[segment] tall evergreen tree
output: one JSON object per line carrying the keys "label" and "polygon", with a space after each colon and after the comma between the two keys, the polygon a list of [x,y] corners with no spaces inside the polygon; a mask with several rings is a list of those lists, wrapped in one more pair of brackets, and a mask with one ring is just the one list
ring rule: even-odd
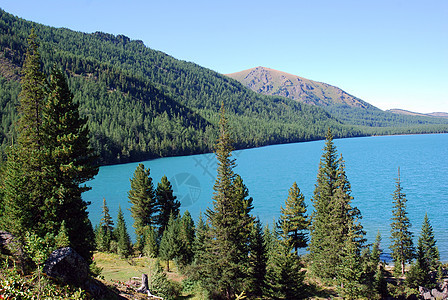
{"label": "tall evergreen tree", "polygon": [[392,252],[392,256],[394,263],[394,269],[397,274],[401,273],[403,277],[405,273],[405,265],[413,260],[415,252],[413,242],[413,235],[410,230],[411,224],[407,215],[406,204],[407,200],[401,185],[400,175],[400,171],[398,168],[398,177],[396,180],[396,188],[393,194],[393,205],[394,203],[392,214],[393,214],[391,226],[391,243],[390,248]]}
{"label": "tall evergreen tree", "polygon": [[345,245],[348,234],[351,229],[358,240],[356,246],[362,247],[365,240],[364,237],[365,233],[360,223],[361,215],[357,208],[351,206],[351,188],[345,173],[345,166],[342,156],[338,159],[337,154],[336,147],[334,146],[332,133],[329,128],[327,135],[324,149],[324,153],[320,161],[317,180],[312,201],[314,206],[314,211],[312,215],[312,221],[310,233],[311,238],[309,246],[310,256],[312,261],[311,270],[318,276],[322,278],[331,279],[337,277],[338,266],[342,263],[342,251]]}
{"label": "tall evergreen tree", "polygon": [[144,235],[146,226],[155,226],[156,222],[155,217],[157,210],[155,193],[149,169],[145,169],[144,165],[141,162],[137,167],[130,182],[131,182],[131,189],[128,193],[128,197],[131,204],[131,213],[135,223],[133,225],[137,239],[137,248],[142,250],[144,246]]}
{"label": "tall evergreen tree", "polygon": [[37,37],[33,29],[28,41],[28,47],[22,69],[22,75],[21,83],[22,89],[19,95],[19,107],[18,136],[17,143],[11,146],[7,154],[6,169],[3,178],[4,191],[3,210],[9,212],[1,217],[1,227],[15,234],[23,237],[26,231],[37,233],[43,237],[48,231],[53,232],[60,227],[53,223],[51,228],[45,228],[45,200],[47,196],[47,189],[43,167],[43,141],[41,129],[42,125],[42,112],[45,96],[45,78],[41,70],[41,64]]}
{"label": "tall evergreen tree", "polygon": [[121,206],[119,206],[116,225],[114,232],[114,236],[117,242],[117,253],[122,257],[128,257],[131,253],[131,242],[130,237],[128,233],[127,228],[125,221],[123,212],[121,208]]}
{"label": "tall evergreen tree", "polygon": [[296,253],[298,254],[298,248],[306,248],[308,240],[307,232],[309,229],[310,222],[306,214],[306,208],[305,199],[295,181],[292,186],[289,190],[289,194],[287,199],[285,203],[285,208],[281,207],[281,213],[279,221],[279,227],[281,231],[283,227],[289,231],[283,234],[290,236],[292,243]]}
{"label": "tall evergreen tree", "polygon": [[202,260],[201,276],[205,285],[212,294],[212,297],[231,299],[238,293],[248,290],[250,279],[249,244],[254,218],[249,215],[252,208],[252,199],[247,197],[247,189],[240,178],[236,181],[236,175],[233,170],[236,161],[232,158],[233,143],[230,130],[224,109],[222,104],[219,125],[219,136],[215,151],[218,162],[217,177],[214,185],[213,208],[206,211],[210,228],[208,237],[205,241],[205,252],[206,258]]}
{"label": "tall evergreen tree", "polygon": [[157,184],[156,195],[158,211],[158,214],[156,218],[156,222],[159,227],[159,236],[161,237],[168,223],[171,214],[175,216],[179,215],[180,202],[176,200],[177,197],[173,195],[173,190],[171,184],[165,175],[161,178],[161,182]]}
{"label": "tall evergreen tree", "polygon": [[53,67],[48,86],[48,93],[43,112],[43,119],[42,132],[44,136],[43,140],[46,147],[46,168],[52,170],[52,193],[51,198],[58,208],[56,212],[56,223],[65,222],[69,238],[75,250],[86,258],[90,258],[93,250],[93,230],[88,215],[87,208],[88,204],[82,198],[82,193],[91,189],[84,184],[93,178],[98,172],[98,167],[95,162],[97,157],[89,143],[89,130],[86,124],[88,120],[79,116],[79,104],[73,101],[73,94],[70,90],[64,73],[58,67]]}

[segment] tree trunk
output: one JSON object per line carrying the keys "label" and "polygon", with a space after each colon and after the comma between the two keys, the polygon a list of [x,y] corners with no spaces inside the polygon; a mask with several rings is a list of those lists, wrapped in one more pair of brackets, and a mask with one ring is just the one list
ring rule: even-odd
{"label": "tree trunk", "polygon": [[146,274],[142,274],[142,282],[141,286],[137,289],[137,292],[146,293],[148,290],[149,292],[148,281],[148,275]]}

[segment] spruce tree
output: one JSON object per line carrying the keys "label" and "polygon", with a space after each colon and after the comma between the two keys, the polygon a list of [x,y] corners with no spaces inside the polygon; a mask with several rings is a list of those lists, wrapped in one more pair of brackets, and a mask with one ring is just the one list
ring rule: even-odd
{"label": "spruce tree", "polygon": [[117,242],[117,254],[118,254],[122,257],[128,257],[131,253],[131,244],[130,237],[128,233],[127,228],[121,206],[119,206],[116,225],[114,232],[114,236]]}
{"label": "spruce tree", "polygon": [[338,266],[342,263],[342,251],[346,244],[347,237],[349,232],[353,230],[355,238],[359,239],[356,243],[357,247],[362,247],[365,241],[363,228],[360,223],[361,215],[359,210],[351,205],[351,188],[345,173],[345,164],[342,157],[338,158],[336,147],[334,146],[332,133],[329,128],[327,133],[324,152],[320,161],[317,180],[312,201],[314,208],[310,230],[310,242],[309,246],[310,256],[313,263],[310,268],[316,276],[326,279],[331,279],[337,277]]}
{"label": "spruce tree", "polygon": [[417,247],[416,260],[407,275],[406,281],[411,288],[418,288],[419,286],[423,286],[427,288],[434,288],[436,281],[433,274],[439,271],[440,263],[439,251],[437,247],[433,229],[429,221],[427,214],[425,214]]}
{"label": "spruce tree", "polygon": [[[27,231],[37,234],[42,237],[49,231],[54,233],[59,227],[54,221],[55,211],[49,204],[47,211],[45,206],[48,193],[48,188],[43,166],[44,155],[42,131],[42,112],[45,96],[45,77],[41,70],[41,64],[37,37],[33,29],[28,40],[28,47],[22,69],[21,85],[22,89],[19,95],[19,107],[18,136],[17,143],[11,146],[7,153],[6,169],[3,175],[4,196],[3,201],[3,210],[8,213],[1,216],[1,226],[13,234],[23,237]],[[54,213],[49,227],[45,222],[45,214]]]}
{"label": "spruce tree", "polygon": [[112,240],[112,234],[114,229],[114,225],[111,215],[110,217],[109,209],[106,202],[106,198],[103,198],[102,217],[97,228],[95,232],[95,237],[97,249],[99,251],[110,252],[110,244]]}
{"label": "spruce tree", "polygon": [[431,225],[427,214],[426,212],[422,226],[417,248],[417,259],[420,261],[421,265],[425,267],[425,271],[434,271],[438,269],[440,264],[440,257],[432,225]]}
{"label": "spruce tree", "polygon": [[283,234],[290,236],[292,243],[296,253],[298,254],[298,248],[306,248],[308,240],[307,232],[309,229],[310,222],[306,214],[306,208],[305,199],[295,181],[292,186],[289,190],[289,194],[287,199],[285,203],[285,208],[281,207],[281,213],[279,221],[279,229],[285,228],[289,231]]}
{"label": "spruce tree", "polygon": [[179,238],[180,226],[179,219],[175,217],[171,213],[169,220],[168,225],[166,229],[163,233],[159,249],[159,257],[166,261],[167,272],[170,272],[170,261],[178,257],[180,248],[180,244],[181,242]]}
{"label": "spruce tree", "polygon": [[148,257],[153,258],[157,257],[158,252],[157,235],[157,234],[154,227],[150,226],[146,226],[144,230],[145,231],[144,236],[144,241],[143,254]]}
{"label": "spruce tree", "polygon": [[294,250],[294,245],[291,236],[288,235],[288,224],[283,222],[279,231],[278,239],[272,244],[269,252],[266,270],[266,281],[267,287],[265,293],[265,295],[273,299],[300,299],[304,298],[304,280],[305,272],[299,257]]}
{"label": "spruce tree", "polygon": [[339,294],[345,299],[362,299],[367,293],[367,287],[363,283],[365,276],[363,268],[363,263],[361,260],[361,255],[360,251],[359,238],[354,231],[354,228],[351,228],[346,237],[344,246],[341,252],[341,262],[337,267],[337,277],[336,279],[339,285]]}
{"label": "spruce tree", "polygon": [[156,218],[156,222],[159,227],[159,236],[161,237],[168,223],[171,214],[175,216],[179,215],[180,202],[176,200],[177,197],[173,195],[173,190],[171,184],[165,175],[161,178],[161,182],[157,184],[156,195],[158,211],[158,214]]}
{"label": "spruce tree", "polygon": [[214,186],[213,208],[206,211],[210,228],[205,243],[205,257],[200,268],[203,284],[212,293],[212,297],[219,297],[229,299],[233,298],[236,294],[250,289],[250,270],[249,253],[250,237],[254,219],[249,215],[252,208],[252,199],[248,197],[247,189],[240,178],[236,180],[236,175],[233,170],[236,161],[232,158],[233,141],[223,105],[222,104],[219,125],[219,137],[215,148],[215,152],[218,163],[217,176]]}
{"label": "spruce tree", "polygon": [[86,124],[88,120],[79,116],[79,104],[73,101],[73,94],[69,88],[65,74],[58,67],[53,67],[48,85],[48,93],[43,112],[43,120],[42,131],[44,135],[44,141],[46,148],[46,168],[52,170],[52,192],[51,199],[56,203],[56,220],[58,224],[65,221],[69,238],[74,249],[84,257],[90,259],[93,249],[93,230],[88,215],[87,208],[88,204],[82,198],[82,193],[91,189],[84,184],[93,178],[98,172],[98,167],[95,163],[97,157],[89,143],[89,130]]}
{"label": "spruce tree", "polygon": [[179,229],[179,241],[180,243],[179,248],[179,252],[177,258],[178,261],[181,266],[185,266],[191,263],[194,255],[193,250],[193,246],[195,238],[195,225],[190,213],[186,210],[180,220]]}
{"label": "spruce tree", "polygon": [[400,174],[400,170],[398,170],[398,177],[396,180],[396,188],[393,194],[393,205],[394,203],[392,214],[393,214],[391,226],[391,243],[390,248],[392,252],[392,256],[394,263],[394,271],[398,274],[404,276],[406,263],[411,262],[414,257],[413,233],[410,230],[411,224],[407,215],[406,204],[407,200],[401,185]]}
{"label": "spruce tree", "polygon": [[137,167],[130,182],[131,182],[131,189],[128,193],[129,202],[131,203],[131,214],[134,220],[134,224],[133,225],[137,239],[137,248],[141,251],[144,246],[144,235],[146,226],[155,226],[156,222],[155,215],[157,211],[155,193],[149,169],[145,169],[144,165],[141,162]]}
{"label": "spruce tree", "polygon": [[250,256],[250,260],[252,275],[251,273],[252,283],[252,290],[249,291],[250,294],[256,297],[262,297],[263,293],[266,288],[266,277],[267,255],[267,247],[261,221],[257,218],[254,224],[251,240]]}

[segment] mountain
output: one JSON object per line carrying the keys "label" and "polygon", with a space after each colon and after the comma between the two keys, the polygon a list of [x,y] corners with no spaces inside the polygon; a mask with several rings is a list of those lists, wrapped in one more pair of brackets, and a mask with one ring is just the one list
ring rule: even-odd
{"label": "mountain", "polygon": [[[384,134],[448,132],[448,120],[440,118],[420,118],[389,113],[378,117],[378,109],[370,107],[366,104],[346,110],[347,105],[323,106],[307,104],[281,96],[267,96],[252,91],[234,79],[193,63],[179,60],[165,53],[147,47],[142,41],[132,40],[126,36],[97,32],[89,34],[62,28],[55,28],[24,20],[0,10],[0,152],[13,143],[16,133],[14,124],[18,117],[16,110],[20,88],[20,71],[27,46],[27,39],[33,27],[39,39],[43,72],[49,74],[53,64],[65,70],[75,100],[80,104],[80,114],[88,119],[92,145],[100,155],[100,164],[110,164],[137,161],[161,157],[212,152],[216,141],[220,107],[223,102],[232,131],[236,149],[320,139],[324,138],[329,127],[336,138]],[[326,94],[331,94],[329,87]]]}
{"label": "mountain", "polygon": [[[445,121],[435,118],[436,115],[431,114],[403,113],[397,113],[397,111],[383,111],[372,105],[346,92],[339,88],[326,83],[319,82],[304,78],[299,76],[260,66],[258,67],[225,75],[238,81],[245,86],[258,93],[265,95],[282,96],[299,102],[318,106],[323,108],[335,118],[339,121],[345,124],[355,125],[364,127],[361,130],[366,134],[383,134],[387,131],[392,132],[397,132],[397,128],[414,127],[424,124],[431,127],[430,124],[446,124]],[[432,126],[433,130],[440,131],[440,126]]]}
{"label": "mountain", "polygon": [[424,114],[422,113],[413,112],[401,109],[389,109],[391,110],[387,110],[387,111],[392,113],[404,115],[421,116],[437,117],[444,118],[448,118],[448,113],[444,112],[436,112]]}
{"label": "mountain", "polygon": [[240,82],[245,86],[258,93],[266,95],[283,96],[301,102],[321,106],[344,105],[368,109],[374,107],[368,103],[347,93],[339,88],[328,84],[315,81],[287,73],[259,66],[259,67],[225,75]]}

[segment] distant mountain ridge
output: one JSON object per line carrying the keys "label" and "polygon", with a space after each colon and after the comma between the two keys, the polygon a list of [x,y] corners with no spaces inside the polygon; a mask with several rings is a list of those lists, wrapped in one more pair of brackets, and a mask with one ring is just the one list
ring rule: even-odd
{"label": "distant mountain ridge", "polygon": [[347,93],[341,89],[326,83],[318,82],[295,75],[261,66],[238,72],[224,75],[231,77],[256,92],[267,95],[280,96],[286,97],[301,102],[320,106],[345,105],[355,107],[369,109],[376,107],[354,96]]}
{"label": "distant mountain ridge", "polygon": [[402,115],[421,116],[426,116],[444,118],[448,118],[448,113],[444,112],[439,112],[427,113],[427,114],[415,112],[410,111],[401,109],[390,109],[386,111],[393,113]]}

